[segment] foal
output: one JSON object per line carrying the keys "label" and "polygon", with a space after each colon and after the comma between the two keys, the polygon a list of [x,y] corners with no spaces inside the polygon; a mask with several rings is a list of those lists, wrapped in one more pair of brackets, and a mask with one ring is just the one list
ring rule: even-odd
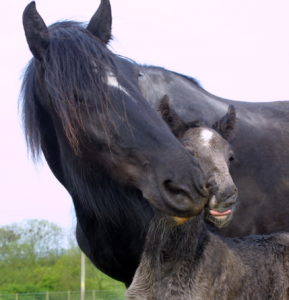
{"label": "foal", "polygon": [[174,134],[182,143],[189,152],[192,155],[198,160],[202,167],[207,178],[207,186],[210,191],[210,199],[206,206],[205,211],[206,219],[218,227],[222,227],[228,223],[231,219],[236,205],[237,193],[237,189],[233,181],[229,171],[229,165],[234,159],[234,155],[231,147],[228,142],[234,135],[236,116],[235,107],[229,106],[227,113],[217,122],[210,128],[198,121],[189,123],[185,123],[169,105],[169,99],[166,95],[160,102],[159,110],[162,116]]}
{"label": "foal", "polygon": [[[174,218],[157,213],[152,221],[147,235],[145,247],[140,264],[137,270],[132,283],[127,292],[127,300],[156,300],[160,299],[171,300],[199,300],[252,299],[256,300],[273,299],[288,299],[289,277],[289,234],[258,235],[241,238],[222,238],[212,233],[208,230],[204,220],[205,215],[209,213],[212,219],[217,219],[215,223],[222,225],[228,222],[231,209],[224,208],[223,213],[215,214],[213,209],[209,209],[212,201],[216,205],[216,197],[203,208],[202,214],[192,218],[179,226]],[[215,164],[214,153],[222,153],[228,165],[231,156],[228,143],[214,130],[203,126],[193,127],[187,125],[187,130],[181,134],[181,140],[191,153],[198,156],[207,165],[207,170],[218,170],[219,166]],[[185,126],[175,113],[160,109],[177,137],[179,129]],[[207,151],[199,152],[202,144],[211,144],[207,147]],[[227,116],[234,112],[234,108],[230,107]],[[163,106],[169,109],[167,101]],[[217,125],[224,124],[224,120]],[[217,130],[221,127],[215,126]],[[227,177],[230,173],[225,173]]]}

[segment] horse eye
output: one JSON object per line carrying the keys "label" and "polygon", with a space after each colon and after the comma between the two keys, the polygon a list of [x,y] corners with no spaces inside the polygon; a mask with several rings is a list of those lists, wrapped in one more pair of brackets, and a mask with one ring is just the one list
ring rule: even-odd
{"label": "horse eye", "polygon": [[232,153],[229,157],[229,162],[235,161],[233,160],[235,159]]}

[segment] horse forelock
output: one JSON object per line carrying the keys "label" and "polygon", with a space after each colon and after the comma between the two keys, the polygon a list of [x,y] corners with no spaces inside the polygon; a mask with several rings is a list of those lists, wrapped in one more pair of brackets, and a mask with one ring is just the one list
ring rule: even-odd
{"label": "horse forelock", "polygon": [[[28,67],[23,85],[23,91],[24,107],[23,112],[27,142],[35,157],[39,152],[40,144],[40,135],[37,131],[38,126],[31,125],[39,121],[33,119],[37,114],[35,111],[37,107],[37,103],[44,107],[50,115],[55,114],[60,121],[64,132],[70,144],[76,153],[79,153],[79,139],[83,136],[84,124],[93,119],[92,112],[100,111],[105,115],[110,105],[110,98],[108,90],[107,80],[108,72],[116,74],[116,69],[113,62],[112,54],[101,41],[99,41],[83,27],[80,23],[67,21],[53,24],[49,28],[50,42],[45,57],[40,65],[34,58]],[[37,97],[37,89],[41,91],[40,94],[50,95],[47,97]],[[101,122],[104,130],[105,132],[106,122]]]}

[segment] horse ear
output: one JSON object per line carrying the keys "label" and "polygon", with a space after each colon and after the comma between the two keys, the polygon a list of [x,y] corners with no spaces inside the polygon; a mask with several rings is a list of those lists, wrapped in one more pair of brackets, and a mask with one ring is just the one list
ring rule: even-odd
{"label": "horse ear", "polygon": [[229,105],[228,110],[225,116],[224,116],[212,126],[213,128],[214,129],[221,134],[224,139],[229,140],[233,138],[234,128],[235,130],[236,116],[236,111],[234,106],[233,105]]}
{"label": "horse ear", "polygon": [[87,31],[88,29],[92,34],[98,38],[103,42],[107,44],[111,38],[111,29],[112,21],[111,8],[109,0],[101,0],[100,6],[91,19],[87,27]]}
{"label": "horse ear", "polygon": [[176,137],[181,137],[187,129],[186,125],[177,114],[169,105],[169,98],[166,94],[160,101],[159,110],[163,119],[167,124],[170,128],[173,133]]}
{"label": "horse ear", "polygon": [[26,37],[29,47],[34,57],[39,60],[42,60],[45,52],[49,45],[49,36],[48,29],[42,18],[39,14],[36,9],[35,2],[33,1],[27,5],[23,13],[23,24]]}

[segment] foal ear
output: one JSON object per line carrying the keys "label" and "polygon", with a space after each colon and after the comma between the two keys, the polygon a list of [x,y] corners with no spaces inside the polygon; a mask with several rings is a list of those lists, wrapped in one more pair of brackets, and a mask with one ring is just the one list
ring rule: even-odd
{"label": "foal ear", "polygon": [[181,137],[187,129],[188,129],[186,124],[181,119],[177,114],[169,105],[169,98],[166,94],[160,101],[159,110],[163,119],[168,125],[173,133],[176,137]]}
{"label": "foal ear", "polygon": [[109,0],[101,0],[100,6],[91,19],[87,27],[87,31],[88,29],[92,34],[98,38],[103,42],[107,44],[111,38],[111,29],[112,21],[111,8]]}
{"label": "foal ear", "polygon": [[229,140],[233,138],[234,131],[235,127],[236,119],[236,111],[234,106],[233,105],[229,105],[228,110],[225,116],[224,116],[211,127],[221,134],[224,139]]}
{"label": "foal ear", "polygon": [[42,18],[39,14],[36,9],[35,2],[33,1],[27,5],[23,13],[23,24],[27,42],[32,53],[35,58],[39,60],[43,59],[45,52],[49,45],[49,36],[48,29]]}

